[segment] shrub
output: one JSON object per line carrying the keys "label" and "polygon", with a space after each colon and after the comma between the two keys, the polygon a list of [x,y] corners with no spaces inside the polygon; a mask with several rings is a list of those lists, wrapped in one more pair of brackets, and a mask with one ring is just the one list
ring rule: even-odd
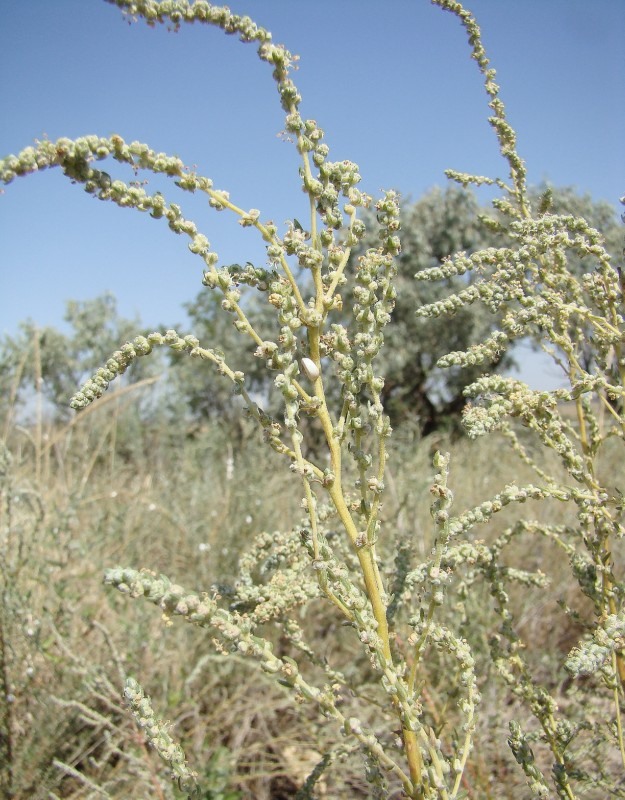
{"label": "shrub", "polygon": [[[450,455],[436,451],[431,489],[432,541],[420,552],[416,535],[397,539],[382,504],[388,494],[390,424],[381,400],[385,382],[376,369],[397,294],[394,286],[400,249],[398,194],[389,190],[374,202],[357,188],[361,176],[354,162],[331,162],[322,129],[299,113],[300,95],[290,76],[292,55],[249,19],[199,1],[112,0],[116,6],[154,23],[204,22],[259,44],[259,57],[272,66],[289,132],[301,157],[300,177],[311,206],[306,228],[293,219],[283,234],[256,209],[245,210],[178,159],[116,136],[45,141],[1,161],[2,181],[55,166],[97,198],[163,218],[174,233],[188,237],[190,250],[205,262],[204,285],[221,294],[221,305],[246,345],[271,374],[282,397],[282,419],[271,418],[250,395],[244,372],[232,368],[215,345],[172,330],[140,336],[120,347],[73,398],[77,410],[100,398],[112,380],[158,345],[210,364],[228,381],[269,448],[287,464],[302,492],[303,520],[288,530],[258,532],[241,558],[236,583],[197,593],[153,571],[120,566],[106,571],[105,584],[159,606],[166,620],[177,616],[209,632],[217,652],[249,659],[300,703],[332,721],[337,735],[299,791],[299,797],[315,796],[325,771],[358,751],[373,797],[459,798],[479,784],[479,775],[468,767],[482,697],[493,674],[506,686],[516,711],[509,724],[508,744],[534,796],[624,796],[620,778],[625,760],[621,710],[625,681],[623,583],[616,551],[623,533],[619,475],[604,466],[610,445],[622,446],[624,378],[622,284],[597,232],[581,217],[551,213],[549,194],[533,205],[527,191],[524,166],[473,16],[454,0],[434,0],[463,24],[489,100],[492,124],[509,174],[506,180],[449,172],[461,184],[491,184],[501,190],[490,225],[510,239],[507,246],[458,254],[418,274],[418,281],[444,281],[472,272],[479,277],[447,298],[414,309],[426,321],[481,303],[500,314],[501,323],[478,344],[439,358],[439,366],[477,366],[500,359],[514,340],[532,335],[550,352],[568,379],[568,387],[551,392],[534,391],[516,379],[484,375],[467,386],[464,422],[471,437],[498,436],[535,478],[499,486],[487,500],[455,513],[449,481]],[[567,562],[576,587],[562,607],[563,619],[575,622],[582,638],[570,646],[563,666],[571,692],[558,703],[558,684],[542,665],[551,642],[535,647],[523,640],[524,621],[515,612],[516,597],[548,588],[547,564],[530,562],[518,540],[552,542]],[[236,214],[242,226],[255,229],[266,243],[268,266],[221,267],[207,239],[176,203],[101,171],[96,163],[109,158],[138,170],[168,175],[184,191],[205,193],[213,209]],[[128,675],[124,694],[138,723],[186,792],[204,797],[208,792],[135,678]],[[275,314],[272,338],[260,335],[246,314],[241,293],[255,288]],[[328,658],[311,644],[310,625],[320,619],[342,623],[343,641]],[[350,253],[366,237],[362,211],[374,206],[376,243],[358,258],[350,296],[344,292]],[[474,630],[471,615],[485,588],[493,600],[494,629]],[[324,438],[324,454],[310,450],[303,432],[304,419]],[[553,522],[533,512],[540,506],[566,508]],[[332,323],[331,311],[349,309],[349,324]],[[570,270],[570,258],[589,264],[583,275]],[[312,293],[305,296],[298,270],[310,278]],[[474,534],[487,524],[494,533],[482,541]]]}

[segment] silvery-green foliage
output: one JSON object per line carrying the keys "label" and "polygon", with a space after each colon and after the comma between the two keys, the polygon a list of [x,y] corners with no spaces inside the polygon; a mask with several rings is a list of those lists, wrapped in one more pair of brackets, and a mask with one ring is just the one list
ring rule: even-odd
{"label": "silvery-green foliage", "polygon": [[[409,420],[417,421],[422,434],[426,435],[446,425],[457,424],[464,401],[462,390],[469,379],[479,377],[479,370],[442,370],[436,366],[438,359],[449,352],[482,340],[493,328],[497,318],[487,311],[473,307],[465,308],[452,327],[445,318],[423,320],[415,315],[416,308],[441,298],[455,287],[459,288],[467,284],[464,277],[450,278],[446,286],[415,281],[415,273],[439,265],[442,260],[459,251],[473,252],[496,240],[496,236],[478,221],[479,206],[476,197],[468,190],[450,186],[445,192],[435,189],[411,205],[404,205],[400,215],[402,250],[398,257],[398,273],[395,281],[397,300],[381,360],[385,381],[382,400],[394,426]],[[359,254],[372,244],[375,234],[373,229],[352,256],[354,263]],[[509,364],[511,358],[494,359],[489,366],[492,372]]]}
{"label": "silvery-green foliage", "polygon": [[124,695],[139,726],[145,733],[148,739],[164,761],[170,766],[172,777],[180,786],[192,794],[196,792],[196,782],[197,776],[189,768],[182,748],[172,738],[168,730],[167,724],[157,718],[153,710],[150,698],[146,696],[141,686],[133,678],[128,678],[125,686]]}
{"label": "silvery-green foliage", "polygon": [[[512,726],[510,745],[536,796],[576,797],[586,785],[621,797],[609,766],[611,757],[625,761],[621,717],[625,677],[625,658],[620,625],[625,584],[615,553],[623,536],[620,476],[601,474],[601,455],[608,439],[624,440],[623,396],[625,383],[623,281],[600,233],[583,217],[557,212],[547,196],[537,204],[526,191],[523,165],[497,96],[493,72],[485,59],[473,20],[451,2],[463,20],[491,100],[492,124],[509,167],[509,183],[496,181],[507,197],[494,203],[500,216],[494,227],[506,237],[504,244],[470,254],[460,253],[416,277],[421,280],[446,280],[471,273],[477,277],[464,288],[418,310],[423,318],[452,315],[477,302],[500,315],[498,327],[481,343],[440,358],[438,366],[485,365],[523,337],[533,338],[560,368],[565,387],[550,392],[533,390],[519,380],[486,374],[465,388],[468,403],[463,419],[471,437],[501,432],[522,461],[534,469],[542,484],[528,492],[513,489],[513,503],[533,495],[568,503],[575,512],[575,526],[534,524],[529,518],[504,532],[492,548],[473,557],[490,586],[501,621],[500,631],[491,640],[491,657],[501,677],[535,717],[542,730],[536,741],[551,753],[551,775],[540,768],[518,725]],[[567,554],[581,596],[592,599],[595,617],[585,621],[590,639],[572,650],[565,666],[573,676],[593,675],[594,704],[611,708],[609,723],[590,723],[592,702],[587,697],[564,715],[551,689],[535,677],[518,629],[508,587],[514,571],[497,566],[501,555],[513,537],[549,536]],[[505,506],[503,494],[463,517],[469,525],[482,522]],[[481,177],[452,173],[463,185],[484,183]],[[556,454],[560,469],[546,469],[546,451]],[[596,758],[583,757],[592,748]]]}
{"label": "silvery-green foliage", "polygon": [[[306,227],[293,218],[282,232],[256,208],[246,209],[178,159],[116,135],[42,142],[0,162],[2,181],[55,166],[97,198],[149,214],[186,239],[189,249],[203,262],[205,286],[216,294],[242,343],[272,379],[281,401],[280,415],[267,414],[243,370],[230,363],[217,343],[172,330],[139,336],[119,347],[72,398],[73,408],[83,408],[104,394],[109,384],[157,345],[207,364],[227,380],[266,442],[289,467],[302,495],[302,521],[289,531],[259,532],[241,559],[238,583],[191,590],[147,569],[116,567],[107,571],[105,581],[125,595],[155,604],[167,619],[178,617],[210,633],[210,644],[221,653],[247,659],[290,692],[297,703],[310,705],[334,724],[338,736],[362,752],[373,797],[402,795],[417,800],[461,798],[477,724],[485,666],[464,636],[465,618],[451,612],[454,593],[466,597],[482,580],[488,587],[501,622],[489,638],[491,662],[509,693],[534,716],[538,732],[527,733],[513,720],[508,743],[535,794],[575,798],[589,785],[615,788],[607,757],[588,764],[584,747],[625,757],[620,714],[625,672],[621,630],[623,586],[612,552],[623,534],[619,488],[602,479],[596,458],[608,436],[622,439],[624,382],[622,285],[598,232],[574,214],[550,214],[546,200],[535,209],[526,187],[524,166],[473,16],[454,0],[434,0],[461,20],[485,84],[493,127],[509,172],[506,180],[449,172],[459,183],[497,186],[501,191],[491,226],[505,237],[500,245],[453,255],[416,273],[418,282],[445,281],[452,293],[421,306],[417,315],[427,322],[480,303],[497,315],[497,323],[475,343],[440,357],[438,367],[468,366],[481,369],[500,360],[515,340],[529,336],[541,341],[563,367],[570,388],[537,393],[519,381],[495,375],[478,376],[465,390],[472,401],[463,418],[472,437],[498,432],[536,476],[535,483],[506,485],[475,507],[455,514],[448,454],[436,453],[431,487],[432,549],[418,564],[404,547],[389,555],[393,523],[382,515],[391,424],[385,410],[380,357],[397,296],[400,214],[398,193],[388,190],[374,201],[359,190],[359,168],[349,160],[331,161],[322,128],[300,113],[301,96],[291,78],[292,55],[249,19],[200,0],[110,0],[121,9],[154,23],[206,22],[257,44],[259,58],[272,66],[288,131],[301,157],[299,181],[311,204]],[[576,677],[596,666],[596,694],[612,703],[608,727],[562,713],[551,690],[535,676],[516,625],[512,591],[544,587],[549,579],[544,573],[505,562],[511,543],[523,536],[549,537],[565,552],[581,592],[593,601],[594,617],[587,621],[588,641],[572,651],[566,667]],[[223,266],[205,234],[166,196],[113,177],[96,166],[104,159],[171,178],[181,191],[203,193],[214,211],[231,213],[266,242],[267,263]],[[157,719],[139,686],[133,680],[126,691],[133,711],[178,778],[189,778],[184,755]],[[340,620],[357,658],[335,663],[314,650],[302,621],[313,616]],[[506,510],[528,503],[569,505],[577,515],[575,525],[558,526],[526,520],[497,528]],[[444,675],[437,688],[446,714],[442,722],[428,709],[427,664],[436,658]],[[244,292],[255,290],[272,313],[271,326],[261,331],[247,313]],[[306,418],[325,444],[321,456],[303,433]],[[536,455],[538,445],[557,454],[559,472]],[[367,241],[367,224],[373,225],[374,242],[352,263],[351,252]],[[569,268],[569,256],[594,265],[582,275]],[[326,758],[306,783],[309,789],[334,757]],[[480,540],[480,527],[492,524],[497,538]],[[391,563],[398,566],[395,581],[387,581]],[[564,416],[563,404],[574,408],[575,416]],[[591,341],[592,358],[581,356]],[[362,212],[374,206],[374,221]]]}
{"label": "silvery-green foliage", "polygon": [[[414,280],[416,274],[438,266],[455,253],[461,252],[469,255],[488,248],[514,245],[514,240],[506,233],[505,216],[479,204],[476,195],[469,189],[451,185],[443,192],[439,189],[431,190],[414,203],[403,205],[400,215],[402,250],[398,258],[397,299],[381,360],[385,383],[382,400],[393,424],[418,419],[420,432],[425,435],[446,426],[457,426],[465,403],[463,392],[466,385],[478,379],[483,372],[502,373],[517,359],[515,347],[495,351],[488,360],[480,363],[438,367],[437,360],[453,351],[464,350],[483,341],[501,322],[502,313],[481,303],[466,304],[457,310],[451,325],[447,316],[423,318],[414,314],[415,308],[442,301],[452,293],[461,291],[481,278],[476,270],[450,275],[439,281]],[[580,195],[573,189],[541,186],[530,191],[529,197],[533,207],[548,204],[551,213],[570,214],[584,218],[605,237],[607,251],[614,256],[622,250],[622,231],[612,206]],[[566,267],[576,275],[581,275],[591,266],[588,259],[571,257]],[[352,255],[352,261],[373,242],[374,233],[369,232],[360,246]],[[492,226],[493,219],[503,223],[497,230]]]}

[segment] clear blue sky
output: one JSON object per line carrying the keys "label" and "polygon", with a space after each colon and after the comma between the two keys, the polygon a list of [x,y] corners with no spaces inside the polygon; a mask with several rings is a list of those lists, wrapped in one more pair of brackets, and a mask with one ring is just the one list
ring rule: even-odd
{"label": "clear blue sky", "polygon": [[[284,124],[270,68],[256,58],[256,49],[207,26],[184,27],[178,34],[126,22],[115,7],[99,0],[2,0],[0,14],[3,43],[0,52],[0,155],[16,152],[37,138],[115,133],[177,155],[209,177],[242,207],[254,207],[278,223],[305,213],[295,149],[277,136]],[[300,68],[293,76],[303,96],[302,114],[316,119],[325,131],[332,161],[347,158],[359,164],[365,190],[377,195],[382,188],[395,188],[414,199],[433,185],[445,183],[444,168],[506,177],[487,118],[487,108],[479,73],[470,58],[465,35],[455,17],[421,0],[231,0],[232,11],[248,14],[300,57]],[[548,180],[557,185],[572,185],[616,206],[625,189],[625,3],[621,0],[466,0],[481,28],[532,183]],[[11,332],[24,317],[60,327],[66,299],[88,299],[108,290],[116,294],[123,315],[138,315],[149,327],[184,322],[183,302],[192,300],[201,288],[201,261],[188,252],[185,238],[174,236],[163,222],[95,200],[54,170],[14,181],[0,198],[0,333]],[[208,237],[224,263],[264,260],[264,249],[255,233],[172,187],[167,193]]]}

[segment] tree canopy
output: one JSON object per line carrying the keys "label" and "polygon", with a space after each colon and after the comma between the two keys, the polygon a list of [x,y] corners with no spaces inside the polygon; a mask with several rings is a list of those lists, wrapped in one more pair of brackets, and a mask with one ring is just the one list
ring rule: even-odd
{"label": "tree canopy", "polygon": [[[416,201],[405,203],[401,213],[401,249],[393,323],[385,331],[387,344],[381,357],[381,371],[385,377],[383,400],[394,426],[412,421],[424,436],[442,427],[457,427],[464,402],[463,388],[484,371],[501,372],[514,366],[514,349],[493,359],[490,363],[470,368],[438,368],[439,357],[483,340],[497,325],[500,318],[479,303],[462,308],[452,320],[445,317],[422,319],[415,315],[416,308],[448,296],[479,277],[458,276],[437,282],[415,280],[415,274],[438,265],[456,251],[471,253],[486,247],[506,246],[506,232],[487,222],[494,219],[492,209],[481,207],[473,191],[452,185],[445,189],[435,188]],[[125,341],[137,335],[141,322],[120,317],[114,296],[107,294],[88,301],[68,301],[65,320],[70,330],[67,334],[52,327],[38,328],[33,321],[25,321],[16,334],[0,339],[0,386],[5,403],[23,401],[40,377],[42,392],[59,418],[68,414],[68,400],[86,374],[91,372]],[[204,372],[177,354],[170,354],[168,383],[160,396],[172,416],[198,422],[218,419],[232,423],[237,416],[230,385],[209,368]],[[241,338],[233,327],[231,315],[222,312],[220,297],[204,287],[186,307],[192,331],[204,346],[223,348],[232,367],[244,371],[267,408],[271,412],[273,387],[251,350],[241,350]],[[551,189],[542,185],[532,193],[533,202],[547,212],[583,216],[604,235],[608,251],[616,255],[622,248],[622,228],[612,205],[579,194],[572,188]],[[254,290],[249,288],[245,312],[258,330],[266,328],[267,311]],[[166,368],[162,362],[140,359],[129,371],[127,380],[136,381]],[[354,274],[357,260],[367,248],[378,244],[366,239],[352,255],[347,276]],[[582,259],[572,265],[580,274],[588,269]]]}

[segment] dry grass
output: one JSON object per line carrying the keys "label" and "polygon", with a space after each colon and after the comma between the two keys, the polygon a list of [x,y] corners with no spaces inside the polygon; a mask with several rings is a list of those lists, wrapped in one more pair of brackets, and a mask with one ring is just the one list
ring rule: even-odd
{"label": "dry grass", "polygon": [[[133,604],[101,585],[102,569],[118,564],[150,567],[195,590],[234,581],[237,556],[257,530],[283,528],[298,519],[298,489],[288,473],[279,469],[277,457],[252,438],[240,450],[229,445],[227,431],[205,431],[188,438],[180,431],[149,428],[119,396],[112,406],[84,414],[66,428],[8,428],[6,442],[11,458],[2,475],[3,596],[1,615],[5,671],[11,702],[5,706],[2,725],[9,735],[11,798],[172,798],[180,796],[132,722],[121,699],[124,675],[137,675],[181,741],[211,798],[227,800],[250,797],[266,800],[294,797],[316,762],[337,744],[336,730],[306,707],[294,707],[288,695],[247,663],[215,654],[206,634],[181,624],[165,625],[154,608]],[[486,587],[476,584],[467,597],[451,594],[448,613],[459,620],[480,664],[484,701],[474,750],[464,779],[468,798],[518,798],[526,785],[506,745],[508,719],[524,713],[488,668],[488,638],[498,625]],[[548,572],[554,577],[548,590],[519,590],[513,597],[521,635],[537,673],[565,705],[572,700],[561,664],[583,628],[562,614],[558,602],[576,602],[567,565],[549,541],[515,542],[507,552],[511,565]],[[412,440],[400,434],[392,455],[384,516],[389,545],[406,542],[416,563],[432,546],[429,507],[431,449],[450,443]],[[493,441],[482,443],[456,442],[451,474],[458,510],[482,501],[514,479],[519,485],[534,478]],[[368,671],[350,631],[312,605],[302,622],[319,652],[343,669]],[[320,797],[369,797],[359,756],[346,754],[342,766],[329,772],[317,792]],[[454,712],[441,702],[440,676],[450,674],[438,654],[431,652],[422,671],[424,707],[435,728],[453,724]],[[566,522],[566,509],[553,501],[506,509],[493,524],[475,529],[474,536],[491,540],[519,516]],[[613,469],[617,454],[606,451],[605,469]],[[373,680],[360,689],[371,697],[378,691]],[[345,697],[345,713],[357,698]],[[578,605],[582,621],[591,611]]]}

